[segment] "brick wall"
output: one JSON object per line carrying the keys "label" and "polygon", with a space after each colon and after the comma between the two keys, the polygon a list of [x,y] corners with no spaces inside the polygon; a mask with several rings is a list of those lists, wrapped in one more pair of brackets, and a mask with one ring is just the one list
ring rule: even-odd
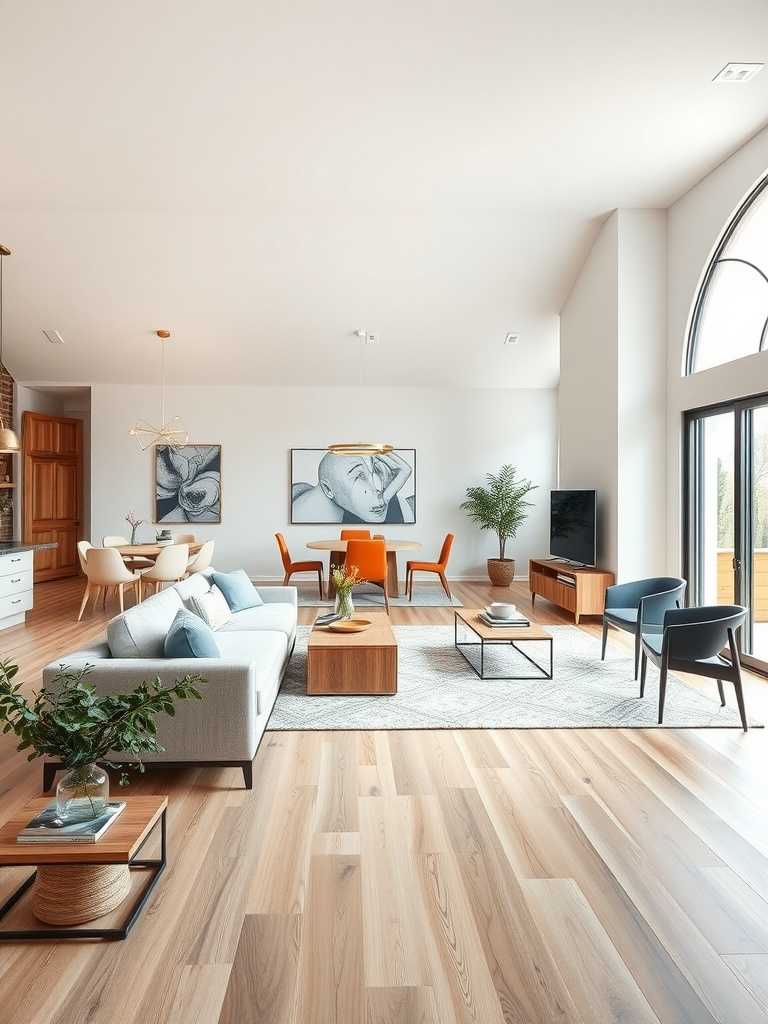
{"label": "brick wall", "polygon": [[[0,413],[6,426],[13,426],[13,379],[4,367],[0,364]],[[18,461],[20,456],[13,456],[9,454],[0,454],[0,483],[8,477],[11,481],[18,479],[18,473],[14,465],[14,460]],[[0,540],[13,539],[13,511],[10,509],[0,513]],[[0,499],[11,494],[15,502],[19,500],[15,490],[0,489]]]}

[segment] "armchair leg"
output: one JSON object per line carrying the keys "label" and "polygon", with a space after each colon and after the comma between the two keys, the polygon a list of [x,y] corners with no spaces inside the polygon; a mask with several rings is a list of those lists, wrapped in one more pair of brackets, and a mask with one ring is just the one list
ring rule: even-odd
{"label": "armchair leg", "polygon": [[643,698],[645,689],[647,668],[648,658],[643,650],[642,654],[640,680],[640,697]]}
{"label": "armchair leg", "polygon": [[607,620],[603,617],[602,630],[602,643],[601,660],[605,660],[607,642],[608,628],[608,624]]}
{"label": "armchair leg", "polygon": [[442,586],[449,600],[452,601],[452,597],[444,572],[439,574]]}
{"label": "armchair leg", "polygon": [[749,726],[746,711],[742,684],[740,667],[739,665],[737,677],[734,681],[734,685],[739,712],[743,730],[745,732],[749,731]]}
{"label": "armchair leg", "polygon": [[658,723],[660,726],[663,722],[663,718],[667,680],[667,667],[666,663],[663,663],[660,671],[659,690],[659,710]]}
{"label": "armchair leg", "polygon": [[639,667],[641,643],[640,633],[638,631],[635,635],[634,666],[634,679],[637,680]]}
{"label": "armchair leg", "polygon": [[721,704],[724,707],[726,704],[726,700],[724,691],[723,682],[721,679],[717,679],[717,683]]}

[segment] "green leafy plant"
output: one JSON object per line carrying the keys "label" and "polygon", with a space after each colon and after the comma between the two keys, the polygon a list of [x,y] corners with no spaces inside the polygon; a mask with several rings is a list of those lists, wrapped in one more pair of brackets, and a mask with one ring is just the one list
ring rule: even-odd
{"label": "green leafy plant", "polygon": [[[21,684],[13,682],[19,667],[9,661],[0,661],[0,721],[3,725],[3,733],[13,732],[19,740],[18,750],[30,750],[28,761],[44,755],[58,757],[68,770],[98,761],[121,770],[120,785],[128,785],[127,767],[144,771],[141,754],[163,751],[157,739],[156,716],[160,714],[174,715],[176,700],[203,699],[199,687],[207,681],[200,674],[188,674],[169,686],[163,686],[159,677],[141,683],[128,693],[99,695],[87,678],[91,665],[76,670],[62,666],[51,688],[42,688],[28,699],[21,692]],[[133,756],[137,761],[129,765],[113,764],[109,758],[111,750]]]}
{"label": "green leafy plant", "polygon": [[499,559],[505,560],[506,543],[509,539],[514,538],[528,514],[525,510],[533,506],[532,502],[525,500],[526,496],[537,487],[525,478],[516,479],[517,469],[511,465],[504,465],[498,474],[486,474],[487,486],[479,486],[467,488],[466,499],[459,507],[483,530],[490,530],[496,533],[499,541]]}

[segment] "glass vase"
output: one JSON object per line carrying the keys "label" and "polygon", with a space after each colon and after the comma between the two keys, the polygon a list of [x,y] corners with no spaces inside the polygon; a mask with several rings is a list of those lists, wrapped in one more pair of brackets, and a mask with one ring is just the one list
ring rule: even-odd
{"label": "glass vase", "polygon": [[137,537],[138,525],[132,526],[131,531],[131,535],[130,544],[134,546],[137,542]]}
{"label": "glass vase", "polygon": [[354,614],[354,606],[352,598],[352,592],[350,588],[343,590],[337,590],[335,601],[335,612],[343,620],[348,620],[352,618]]}
{"label": "glass vase", "polygon": [[109,798],[109,780],[107,772],[94,763],[68,769],[57,784],[56,799],[58,816],[69,823],[86,821],[100,816],[106,809]]}

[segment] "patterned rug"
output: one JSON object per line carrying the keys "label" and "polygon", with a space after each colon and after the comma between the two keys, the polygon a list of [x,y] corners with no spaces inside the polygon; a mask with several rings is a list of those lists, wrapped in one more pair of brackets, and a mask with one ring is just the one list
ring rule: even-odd
{"label": "patterned rug", "polygon": [[[454,596],[450,602],[447,596],[439,585],[432,586],[415,584],[412,602],[404,593],[399,597],[389,597],[390,606],[413,607],[463,607],[462,603]],[[357,608],[372,607],[384,608],[383,590],[374,586],[363,586],[355,588],[353,600]],[[319,600],[318,590],[316,586],[299,588],[298,603],[300,607],[332,607],[334,602],[330,600]]]}
{"label": "patterned rug", "polygon": [[[398,694],[391,696],[307,696],[305,689],[306,646],[310,627],[300,627],[295,650],[267,727],[271,730],[482,728],[592,728],[657,727],[658,672],[649,664],[645,698],[639,699],[639,683],[634,681],[632,656],[624,649],[609,645],[605,663],[600,661],[600,641],[575,626],[547,626],[554,639],[554,679],[480,680],[455,648],[453,626],[394,626],[399,646]],[[673,677],[668,679],[664,727],[740,727],[733,686],[725,682],[727,707],[720,708],[715,681],[711,680],[712,698]],[[524,675],[532,671],[530,664],[510,647],[485,648],[486,673],[497,675],[509,670]],[[548,652],[545,644],[530,644],[525,647],[539,663],[547,663]]]}

